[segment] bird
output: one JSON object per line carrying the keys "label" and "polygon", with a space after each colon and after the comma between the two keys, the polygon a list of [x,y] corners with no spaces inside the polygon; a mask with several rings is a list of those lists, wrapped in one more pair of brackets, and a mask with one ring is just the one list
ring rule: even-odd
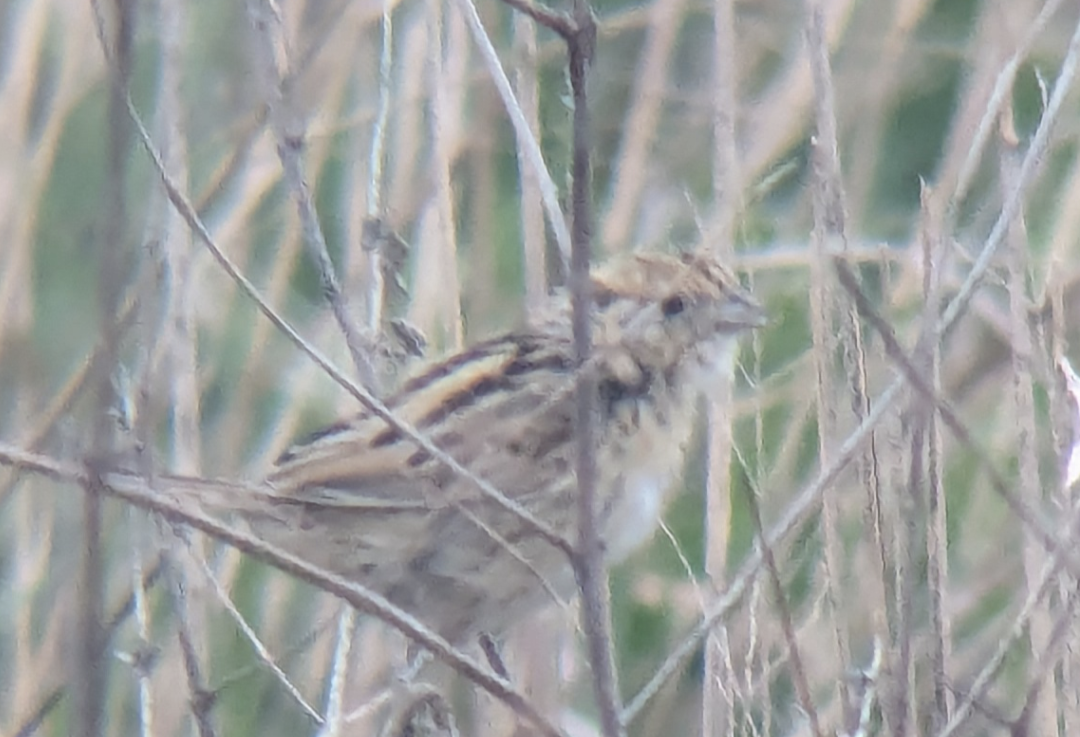
{"label": "bird", "polygon": [[[469,471],[551,529],[570,535],[577,530],[575,413],[580,376],[588,375],[595,383],[594,432],[598,532],[606,562],[616,563],[650,539],[681,472],[698,397],[733,373],[739,335],[766,323],[766,312],[714,255],[700,250],[678,254],[638,253],[616,256],[590,272],[592,351],[583,363],[575,359],[570,295],[555,293],[526,326],[481,341],[419,369],[385,401],[389,410]],[[362,411],[322,429],[285,451],[263,481],[264,493],[209,493],[204,489],[190,492],[202,509],[240,521],[258,537],[321,568],[368,587],[454,643],[480,633],[497,634],[552,600],[568,601],[577,590],[571,557],[518,513],[494,499],[372,411]]]}

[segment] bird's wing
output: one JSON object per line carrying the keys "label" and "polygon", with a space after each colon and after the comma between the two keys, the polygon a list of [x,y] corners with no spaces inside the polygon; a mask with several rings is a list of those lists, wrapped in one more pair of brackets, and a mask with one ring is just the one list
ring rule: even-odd
{"label": "bird's wing", "polygon": [[[405,384],[387,403],[396,416],[430,438],[438,448],[509,496],[526,498],[544,483],[545,468],[554,472],[571,435],[573,371],[570,341],[546,334],[504,336],[478,345],[430,368]],[[454,473],[384,420],[368,413],[328,428],[285,453],[267,481],[280,497],[311,505],[389,512],[431,508],[476,496],[477,490],[468,484],[452,484],[456,500],[448,499]]]}

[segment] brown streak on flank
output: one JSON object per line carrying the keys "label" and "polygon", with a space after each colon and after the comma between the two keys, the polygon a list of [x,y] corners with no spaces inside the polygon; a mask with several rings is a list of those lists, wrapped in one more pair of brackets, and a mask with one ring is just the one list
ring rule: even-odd
{"label": "brown streak on flank", "polygon": [[507,376],[525,375],[534,371],[545,370],[560,373],[569,373],[573,367],[569,354],[554,351],[544,354],[536,355],[537,350],[528,354],[524,354],[517,357],[507,367],[504,373]]}
{"label": "brown streak on flank", "polygon": [[370,448],[381,448],[395,443],[401,439],[402,435],[400,431],[393,427],[389,427],[374,436],[370,443]]}
{"label": "brown streak on flank", "polygon": [[320,440],[337,434],[355,429],[356,419],[343,420],[323,428],[308,435],[284,451],[275,461],[275,465],[283,465],[295,459],[299,452],[305,451],[306,447]]}
{"label": "brown streak on flank", "polygon": [[[506,335],[482,342],[447,362],[440,364],[409,380],[387,402],[388,408],[403,409],[407,399],[414,398],[425,389],[430,389],[446,378],[458,374],[471,363],[477,363],[504,353],[511,359],[502,372],[503,376],[518,376],[541,370],[549,370],[563,373],[573,369],[569,356],[556,350],[544,350],[544,341],[529,335],[520,336]],[[308,446],[343,432],[354,430],[358,421],[372,417],[367,413],[360,413],[357,417],[336,423],[305,437],[285,451],[275,462],[279,466],[289,463],[308,450]],[[369,448],[376,449],[386,447],[400,441],[404,436],[393,427],[385,427],[371,438]],[[448,401],[457,401],[453,408],[459,409],[467,404],[469,391],[478,397],[502,387],[493,387],[484,383],[488,379],[481,379],[476,386],[453,395]],[[441,409],[420,418],[404,418],[421,425],[428,424],[448,414]]]}
{"label": "brown streak on flank", "polygon": [[[462,382],[460,391],[447,395],[434,410],[416,420],[417,428],[425,428],[435,426],[448,417],[465,409],[494,394],[510,392],[522,381],[527,381],[530,374],[541,372],[569,373],[574,369],[568,352],[558,350],[557,346],[536,336],[525,335],[501,338],[479,345],[476,351],[470,351],[470,361],[457,361],[457,374],[468,376],[468,363],[482,363],[487,359],[499,355],[499,348],[507,352],[507,361],[486,374],[478,371],[471,386]],[[402,436],[392,428],[388,428],[374,437],[371,443],[372,448],[384,447],[400,440]],[[420,377],[416,386],[431,390],[437,387],[442,371]],[[556,438],[548,438],[543,442],[544,448],[556,442]]]}
{"label": "brown streak on flank", "polygon": [[571,416],[564,411],[551,417],[549,422],[529,437],[528,451],[533,458],[543,458],[548,455],[567,442],[573,431],[573,421]]}
{"label": "brown streak on flank", "polygon": [[514,382],[504,376],[489,376],[482,378],[472,386],[467,389],[447,398],[444,403],[418,423],[420,427],[427,427],[435,424],[466,407],[475,403],[485,396],[501,391],[506,391],[513,388]]}
{"label": "brown streak on flank", "polygon": [[375,482],[379,479],[390,476],[404,464],[413,449],[400,445],[377,452],[367,452],[368,447],[358,442],[327,446],[320,449],[320,456],[310,459],[302,456],[296,461],[278,468],[269,480],[287,496],[309,487],[360,488],[364,483]]}
{"label": "brown streak on flank", "polygon": [[501,336],[480,343],[447,361],[433,367],[426,372],[407,381],[387,403],[389,407],[394,408],[400,406],[405,399],[418,392],[457,372],[462,366],[505,352],[509,346],[516,346],[520,348],[520,343],[512,340],[509,336]]}
{"label": "brown streak on flank", "polygon": [[[446,403],[473,392],[479,387],[485,393],[490,390],[482,384],[490,377],[501,375],[508,361],[513,359],[518,348],[515,342],[500,338],[482,344],[410,381],[388,402],[388,406],[404,421],[419,427],[430,423],[432,416],[445,416]],[[371,438],[369,447],[376,449],[396,443],[403,438],[403,434],[393,427],[386,427]],[[468,402],[459,402],[454,408],[460,408]]]}
{"label": "brown streak on flank", "polygon": [[482,376],[473,385],[466,387],[456,394],[448,396],[442,405],[418,421],[418,426],[424,427],[434,425],[451,415],[477,402],[484,397],[501,392],[510,392],[523,381],[527,381],[530,374],[542,371],[552,371],[566,373],[572,370],[572,362],[568,353],[562,352],[536,336],[525,335],[504,338],[499,341],[499,345],[515,348],[513,354],[507,356],[508,362],[499,366],[497,371]]}
{"label": "brown streak on flank", "polygon": [[[389,408],[397,410],[406,406],[406,400],[415,398],[417,394],[436,385],[441,380],[458,375],[463,366],[496,356],[513,346],[520,348],[519,342],[508,340],[505,336],[481,343],[448,361],[437,365],[408,381],[386,402]],[[336,423],[313,434],[290,448],[277,459],[277,465],[282,465],[293,460],[310,445],[339,433],[355,428],[357,421],[371,415],[362,412],[358,418]],[[397,429],[388,426],[372,437],[369,447],[375,449],[391,445],[401,440],[403,436]],[[407,422],[411,418],[403,417]]]}

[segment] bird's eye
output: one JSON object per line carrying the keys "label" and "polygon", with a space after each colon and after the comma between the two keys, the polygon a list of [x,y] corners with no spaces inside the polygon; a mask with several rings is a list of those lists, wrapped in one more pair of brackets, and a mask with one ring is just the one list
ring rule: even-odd
{"label": "bird's eye", "polygon": [[662,313],[666,317],[672,317],[681,313],[685,310],[686,306],[685,301],[681,296],[672,296],[664,300],[661,304]]}

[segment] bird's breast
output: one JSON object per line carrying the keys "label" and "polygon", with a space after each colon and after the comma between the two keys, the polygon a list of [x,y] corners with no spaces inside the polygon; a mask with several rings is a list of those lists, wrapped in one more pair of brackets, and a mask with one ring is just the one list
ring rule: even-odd
{"label": "bird's breast", "polygon": [[683,468],[685,452],[693,427],[693,399],[692,395],[676,396],[669,394],[634,403],[632,423],[623,417],[624,428],[633,423],[633,429],[614,442],[613,453],[610,459],[612,487],[607,497],[603,528],[608,560],[618,562],[649,540],[657,527],[670,493]]}
{"label": "bird's breast", "polygon": [[673,478],[646,474],[632,474],[623,480],[623,487],[618,494],[620,501],[612,509],[607,521],[605,538],[606,554],[610,562],[616,563],[624,559],[650,539],[656,528],[663,511],[665,498],[673,482]]}

